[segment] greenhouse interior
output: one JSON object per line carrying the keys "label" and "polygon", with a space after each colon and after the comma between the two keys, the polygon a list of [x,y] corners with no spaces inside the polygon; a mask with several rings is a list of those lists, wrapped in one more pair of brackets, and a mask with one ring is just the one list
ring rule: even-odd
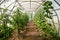
{"label": "greenhouse interior", "polygon": [[60,40],[60,13],[59,15],[60,11],[60,0],[0,0],[0,40]]}

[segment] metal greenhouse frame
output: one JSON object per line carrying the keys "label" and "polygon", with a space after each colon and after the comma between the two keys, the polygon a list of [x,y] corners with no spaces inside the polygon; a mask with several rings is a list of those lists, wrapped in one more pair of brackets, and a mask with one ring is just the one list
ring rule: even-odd
{"label": "metal greenhouse frame", "polygon": [[[8,11],[10,11],[10,13],[13,12],[15,8],[19,6],[20,7],[22,8],[22,10],[28,11],[27,12],[32,12],[32,13],[35,12],[41,5],[43,2],[45,2],[46,0],[15,0],[9,4],[6,8]],[[58,25],[59,25],[58,30],[59,30],[60,27],[60,20],[59,20],[59,17],[56,11],[55,11],[60,10],[60,8],[57,9],[52,9],[51,11],[54,11],[55,12],[55,15],[52,15],[52,17],[56,16],[58,20]],[[6,3],[6,2],[9,2],[10,0],[8,0],[6,1],[6,0],[0,0],[0,9],[5,9],[5,8],[1,7],[2,4]],[[56,0],[53,0],[58,5],[59,5],[59,7],[60,7],[60,3],[57,2]],[[12,7],[11,10],[7,9],[12,6],[11,5],[14,5]],[[54,25],[57,23],[53,22]],[[11,0],[12,1],[12,0]],[[7,5],[7,4],[6,4]],[[34,7],[33,7],[34,6]],[[53,19],[52,19],[53,20]],[[59,31],[58,32],[59,32]]]}

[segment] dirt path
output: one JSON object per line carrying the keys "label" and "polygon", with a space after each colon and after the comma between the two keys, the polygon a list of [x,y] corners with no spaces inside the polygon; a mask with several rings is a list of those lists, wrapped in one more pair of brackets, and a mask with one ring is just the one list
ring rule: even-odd
{"label": "dirt path", "polygon": [[[44,32],[42,31],[40,32],[38,28],[36,26],[33,21],[29,21],[25,27],[23,28],[25,29],[21,31],[18,38],[17,34],[18,34],[16,30],[14,31],[12,39],[8,39],[11,40],[48,40],[50,38],[51,40],[51,36],[48,34],[47,33],[46,37],[42,35],[44,35]],[[52,38],[52,40],[53,40],[53,39]]]}

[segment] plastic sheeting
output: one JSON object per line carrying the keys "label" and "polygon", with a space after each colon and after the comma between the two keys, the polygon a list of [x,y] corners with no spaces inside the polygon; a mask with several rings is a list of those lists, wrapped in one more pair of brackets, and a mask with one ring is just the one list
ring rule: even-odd
{"label": "plastic sheeting", "polygon": [[0,7],[5,8],[9,9],[7,10],[12,10],[14,7],[14,9],[18,7],[22,7],[22,9],[28,12],[32,12],[37,10],[35,9],[37,9],[42,5],[40,4],[44,1],[42,0],[17,0],[19,1],[15,0],[11,0],[7,1],[6,3],[6,1],[1,4]]}

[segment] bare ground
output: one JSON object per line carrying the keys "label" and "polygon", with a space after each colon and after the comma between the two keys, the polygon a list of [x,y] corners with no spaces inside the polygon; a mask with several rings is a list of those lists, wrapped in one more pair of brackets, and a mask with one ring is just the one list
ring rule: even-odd
{"label": "bare ground", "polygon": [[[18,34],[17,29],[16,30],[14,30],[13,35],[10,38],[8,38],[8,40],[48,40],[51,39],[51,40],[54,40],[50,34],[45,33],[44,31],[39,31],[39,29],[36,26],[33,21],[29,21],[26,26],[24,27],[24,30],[21,31],[21,32]],[[45,34],[46,34],[46,35]],[[44,36],[45,35],[45,36]]]}

